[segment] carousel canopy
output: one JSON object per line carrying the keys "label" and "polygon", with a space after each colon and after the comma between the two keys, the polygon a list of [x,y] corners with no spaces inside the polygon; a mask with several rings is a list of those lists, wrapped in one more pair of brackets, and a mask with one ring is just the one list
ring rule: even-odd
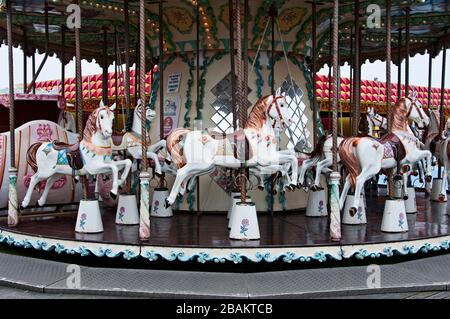
{"label": "carousel canopy", "polygon": [[[370,80],[361,80],[361,103],[366,104],[372,104],[377,103],[386,105],[386,83]],[[82,88],[84,99],[102,99],[102,74],[83,76]],[[329,92],[330,84],[328,76],[324,75],[316,75],[316,95],[319,101],[328,101],[331,93]],[[61,81],[59,80],[36,82],[36,90],[39,92],[48,92],[61,93]],[[410,92],[416,91],[420,103],[427,108],[428,105],[428,88],[424,86],[415,86],[411,85],[409,88]],[[340,93],[340,101],[350,101],[351,84],[349,78],[341,78]],[[65,98],[70,101],[75,100],[75,78],[70,78],[65,80]],[[108,97],[113,98],[116,96],[116,83],[114,71],[108,74]],[[440,106],[441,100],[441,88],[431,88],[431,106],[435,108]],[[117,91],[119,96],[124,96],[123,82],[122,78],[118,76]],[[398,89],[397,84],[391,84],[391,96],[394,102],[397,100]],[[450,108],[450,89],[445,89],[444,94],[444,105]],[[130,89],[131,94],[135,93],[134,70],[131,70]],[[146,78],[146,93],[149,94],[151,87],[151,73],[147,73]],[[401,96],[405,96],[405,85],[401,85]]]}
{"label": "carousel canopy", "polygon": [[[202,49],[229,49],[229,21],[228,0],[169,0],[164,3],[164,12],[162,29],[164,37],[164,51],[168,54],[175,52],[188,52],[196,49],[196,3],[199,3],[200,43]],[[65,28],[67,15],[66,9],[72,0],[11,0],[13,11],[13,41],[15,46],[21,46],[29,55],[37,49],[40,53],[47,52],[62,57],[61,30]],[[124,1],[104,0],[80,0],[82,18],[81,35],[81,57],[89,61],[95,59],[98,63],[103,64],[105,45],[107,52],[107,63],[120,59],[124,61],[125,44]],[[283,42],[288,52],[307,56],[311,55],[312,8],[311,1],[287,0],[250,1],[249,31],[249,48],[256,49],[260,43],[269,17],[269,9],[273,4],[277,9],[279,30],[283,38],[282,42],[276,29],[276,50],[281,52]],[[392,10],[393,56],[395,56],[398,30],[405,28],[405,7],[410,7],[410,54],[423,53],[429,48],[435,55],[442,44],[449,42],[450,35],[445,32],[450,24],[450,3],[445,0],[392,0]],[[384,26],[385,0],[360,0],[360,22],[362,26],[362,59],[385,59],[385,31]],[[329,62],[329,49],[330,19],[332,12],[332,0],[317,1],[317,24],[319,65]],[[351,39],[354,23],[354,1],[340,1],[340,49],[341,63],[351,60]],[[147,59],[159,55],[158,42],[159,29],[158,5],[152,0],[146,4]],[[138,1],[129,0],[129,49],[131,63],[135,60],[138,30]],[[371,27],[367,25],[368,15],[366,9],[369,4],[378,5],[381,9],[381,27]],[[66,63],[74,56],[75,46],[73,30],[66,30]],[[6,41],[5,0],[0,0],[1,9],[0,16],[0,40]],[[263,49],[270,49],[271,24],[270,22],[262,43]],[[48,12],[48,42],[46,46],[45,23],[45,7]],[[403,40],[401,54],[405,54]],[[115,54],[115,43],[119,54]],[[103,39],[106,31],[106,43]]]}

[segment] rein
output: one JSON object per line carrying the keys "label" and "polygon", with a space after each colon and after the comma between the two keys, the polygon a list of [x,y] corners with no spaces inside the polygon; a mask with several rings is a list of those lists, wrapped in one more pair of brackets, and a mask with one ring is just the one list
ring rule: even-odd
{"label": "rein", "polygon": [[[282,115],[279,107],[278,102],[279,99],[283,99],[285,97],[280,96],[276,97],[274,94],[274,99],[272,103],[271,104],[268,109],[268,113],[270,113],[271,108],[275,105],[276,110],[279,118],[282,125],[283,125],[283,123],[286,128],[286,123]],[[275,120],[272,125],[273,128],[275,128],[276,122]]]}

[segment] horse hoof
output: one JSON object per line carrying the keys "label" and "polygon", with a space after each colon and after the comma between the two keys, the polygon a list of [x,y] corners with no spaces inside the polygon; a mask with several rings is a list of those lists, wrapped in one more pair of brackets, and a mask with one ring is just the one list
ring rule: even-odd
{"label": "horse hoof", "polygon": [[352,207],[349,209],[349,213],[351,217],[355,216],[355,215],[357,211],[358,210],[354,207]]}
{"label": "horse hoof", "polygon": [[264,187],[262,186],[258,186],[258,189],[261,191],[265,190],[264,189]]}
{"label": "horse hoof", "polygon": [[79,179],[75,178],[74,179],[75,184],[78,184],[79,183]]}
{"label": "horse hoof", "polygon": [[299,188],[303,187],[303,185],[300,181],[297,185],[298,185],[298,189]]}
{"label": "horse hoof", "polygon": [[272,192],[272,195],[276,195],[277,193],[276,189],[275,191],[274,189]]}
{"label": "horse hoof", "polygon": [[117,194],[115,194],[112,192],[110,192],[110,197],[114,200],[116,200],[117,196]]}
{"label": "horse hoof", "polygon": [[155,172],[155,174],[157,177],[161,177],[163,175],[161,173]]}
{"label": "horse hoof", "polygon": [[171,165],[172,161],[171,161],[167,159],[165,159],[165,163],[169,165]]}
{"label": "horse hoof", "polygon": [[406,195],[404,196],[403,197],[404,200],[408,200],[408,196]]}
{"label": "horse hoof", "polygon": [[169,199],[165,199],[165,204],[164,205],[165,209],[168,209],[171,205],[168,200]]}
{"label": "horse hoof", "polygon": [[427,175],[425,179],[426,182],[429,183],[432,181],[432,176],[428,175]]}
{"label": "horse hoof", "polygon": [[21,203],[19,206],[19,210],[23,210],[27,207],[24,207]]}
{"label": "horse hoof", "polygon": [[312,185],[310,189],[312,189],[310,190],[314,192],[317,191],[317,186],[316,185]]}
{"label": "horse hoof", "polygon": [[445,200],[445,195],[441,194],[439,196],[439,200],[440,202],[444,202]]}

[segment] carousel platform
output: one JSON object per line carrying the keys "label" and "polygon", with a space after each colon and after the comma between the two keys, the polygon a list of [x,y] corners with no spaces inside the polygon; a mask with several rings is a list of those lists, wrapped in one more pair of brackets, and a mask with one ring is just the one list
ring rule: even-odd
{"label": "carousel platform", "polygon": [[104,232],[96,234],[80,234],[75,232],[76,211],[62,216],[43,218],[39,220],[23,219],[17,227],[9,228],[4,217],[0,224],[0,242],[19,247],[85,256],[92,254],[99,257],[122,257],[126,259],[144,258],[150,261],[158,260],[212,262],[220,263],[231,262],[238,263],[248,261],[256,262],[267,261],[300,262],[372,258],[385,256],[406,255],[431,251],[448,250],[450,246],[450,232],[447,203],[432,203],[422,192],[417,193],[418,214],[407,214],[409,231],[404,233],[385,233],[380,231],[386,190],[380,188],[379,192],[367,193],[367,225],[343,225],[341,242],[332,242],[329,238],[329,217],[306,217],[304,211],[268,213],[259,213],[258,217],[261,236],[260,240],[238,241],[229,239],[227,220],[224,213],[175,212],[173,218],[151,218],[151,239],[146,242],[140,242],[138,235],[138,226],[123,226],[115,224],[115,211],[105,209],[103,213]]}

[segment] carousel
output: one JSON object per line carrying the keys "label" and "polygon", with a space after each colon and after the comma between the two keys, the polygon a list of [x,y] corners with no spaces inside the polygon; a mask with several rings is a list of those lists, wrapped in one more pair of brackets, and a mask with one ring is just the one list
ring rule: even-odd
{"label": "carousel", "polygon": [[[377,1],[207,0],[134,1],[86,0],[0,0],[0,39],[8,45],[9,93],[0,96],[0,223],[1,244],[59,253],[154,260],[213,262],[302,262],[373,258],[449,250],[450,239],[447,203],[448,172],[450,168],[449,124],[450,90],[445,88],[446,49],[449,42],[450,8],[446,0]],[[410,86],[410,56],[429,53],[428,87]],[[386,82],[363,80],[362,65],[366,61],[386,61]],[[53,81],[38,80],[49,55],[61,60],[61,78]],[[24,72],[20,91],[15,85],[13,47],[22,48]],[[96,61],[104,69],[101,75],[83,75],[81,60]],[[399,68],[398,83],[391,82],[391,62],[406,68]],[[65,66],[75,60],[75,76],[66,77]],[[344,63],[350,64],[350,79],[339,76]],[[432,78],[441,76],[441,88],[432,88]],[[28,78],[28,57],[32,57],[32,79]],[[329,76],[316,74],[324,66],[329,67]],[[35,63],[36,53],[45,55],[40,66]],[[436,58],[442,59],[442,68],[434,68]]]}

